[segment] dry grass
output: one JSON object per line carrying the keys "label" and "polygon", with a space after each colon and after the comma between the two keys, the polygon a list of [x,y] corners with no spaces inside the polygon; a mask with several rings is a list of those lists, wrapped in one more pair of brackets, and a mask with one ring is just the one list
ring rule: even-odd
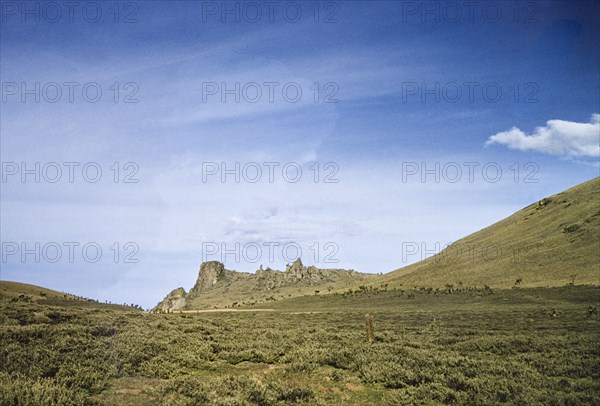
{"label": "dry grass", "polygon": [[441,253],[413,265],[399,269],[383,277],[392,286],[414,286],[443,287],[448,284],[452,285],[505,287],[520,286],[563,286],[574,281],[580,284],[600,284],[600,250],[598,246],[600,239],[600,177],[534,203],[505,219],[458,241]]}

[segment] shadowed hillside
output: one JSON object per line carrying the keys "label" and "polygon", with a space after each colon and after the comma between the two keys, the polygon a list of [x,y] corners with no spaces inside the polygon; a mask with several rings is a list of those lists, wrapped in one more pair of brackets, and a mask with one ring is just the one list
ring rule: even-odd
{"label": "shadowed hillside", "polygon": [[600,178],[596,178],[582,184],[529,205],[511,216],[454,243],[438,254],[417,263],[386,274],[384,278],[391,285],[438,287],[449,285],[509,287],[516,286],[561,286],[567,284],[600,284]]}

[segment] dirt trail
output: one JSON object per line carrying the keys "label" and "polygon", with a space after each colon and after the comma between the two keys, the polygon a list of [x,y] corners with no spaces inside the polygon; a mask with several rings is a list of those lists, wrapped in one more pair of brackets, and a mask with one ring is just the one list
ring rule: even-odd
{"label": "dirt trail", "polygon": [[171,313],[199,313],[220,312],[268,312],[276,310],[274,309],[224,309],[220,308],[222,309],[214,309],[192,310],[174,311]]}

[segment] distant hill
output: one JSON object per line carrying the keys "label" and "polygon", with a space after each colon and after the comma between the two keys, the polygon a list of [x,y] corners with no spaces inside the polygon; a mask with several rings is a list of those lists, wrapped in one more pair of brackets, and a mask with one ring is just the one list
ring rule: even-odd
{"label": "distant hill", "polygon": [[282,271],[260,268],[254,275],[225,269],[223,264],[215,261],[202,263],[196,284],[188,293],[181,286],[168,294],[153,310],[165,312],[170,311],[231,307],[276,301],[293,297],[340,292],[366,285],[385,285],[391,288],[402,286],[407,288],[420,287],[482,287],[486,285],[497,288],[561,286],[569,284],[600,284],[600,177],[533,203],[511,216],[454,243],[436,255],[414,264],[381,276],[340,269],[319,269],[313,266],[305,267],[299,259]]}
{"label": "distant hill", "polygon": [[562,286],[569,283],[582,284],[600,284],[600,176],[582,184],[529,205],[511,216],[456,242],[438,254],[417,263],[386,274],[383,280],[393,286],[442,287],[448,285],[508,287],[519,286]]}
{"label": "distant hill", "polygon": [[359,273],[353,270],[333,269],[321,269],[314,266],[304,266],[299,258],[292,264],[287,266],[284,272],[268,268],[264,269],[260,268],[254,274],[244,273],[226,269],[222,263],[215,261],[206,262],[201,265],[198,278],[194,286],[188,293],[181,287],[174,290],[165,297],[153,310],[162,312],[232,306],[245,305],[278,300],[310,294],[321,294],[362,283],[367,283],[376,280],[379,276]]}
{"label": "distant hill", "polygon": [[[511,216],[454,243],[438,254],[412,265],[398,269],[382,276],[341,269],[321,269],[314,266],[304,266],[299,258],[284,271],[260,268],[253,274],[226,269],[222,263],[215,261],[206,262],[201,265],[196,284],[187,292],[182,286],[170,292],[152,311],[163,312],[245,306],[282,300],[301,296],[334,293],[369,285],[383,285],[393,288],[401,286],[408,288],[419,287],[482,287],[486,285],[497,288],[560,286],[571,284],[600,284],[600,176],[582,184],[529,205]],[[132,311],[130,306],[100,303],[93,300],[24,283],[0,281],[0,301],[28,301],[57,306],[108,307]]]}
{"label": "distant hill", "polygon": [[24,295],[28,296],[30,300],[36,300],[53,298],[70,299],[75,299],[75,296],[70,294],[64,293],[38,286],[24,283],[7,281],[0,281],[0,298],[5,299],[17,299],[21,296]]}
{"label": "distant hill", "polygon": [[74,307],[78,307],[107,308],[123,310],[136,310],[134,307],[116,304],[101,303],[91,299],[77,296],[72,294],[60,292],[42,287],[24,283],[8,281],[0,281],[0,302],[4,301],[23,302],[34,302],[53,306]]}

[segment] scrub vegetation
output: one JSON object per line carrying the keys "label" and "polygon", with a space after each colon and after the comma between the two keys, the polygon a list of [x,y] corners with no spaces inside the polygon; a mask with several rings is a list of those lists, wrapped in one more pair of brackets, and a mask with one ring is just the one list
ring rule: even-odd
{"label": "scrub vegetation", "polygon": [[[569,285],[557,288],[470,289],[358,289],[344,294],[307,296],[249,307],[218,312],[151,314],[130,308],[101,305],[59,306],[3,294],[0,298],[0,404],[88,405],[141,404],[200,405],[354,404],[358,405],[453,404],[513,404],[584,405],[600,403],[600,323],[597,308],[600,287]],[[365,313],[372,314],[374,338],[370,343],[365,330]]]}

